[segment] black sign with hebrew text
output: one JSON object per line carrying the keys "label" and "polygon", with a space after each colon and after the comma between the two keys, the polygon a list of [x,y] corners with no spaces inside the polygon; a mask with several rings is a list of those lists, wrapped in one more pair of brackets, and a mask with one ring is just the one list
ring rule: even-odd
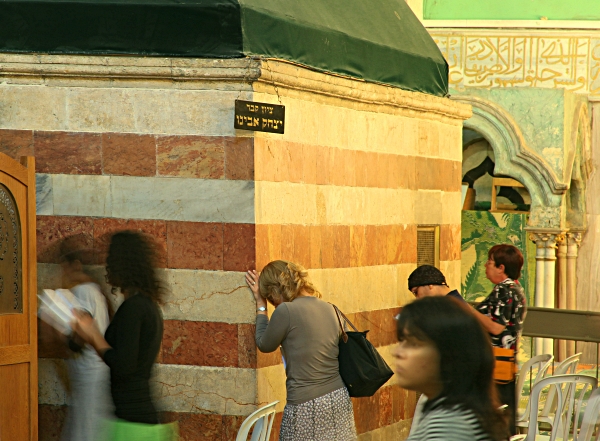
{"label": "black sign with hebrew text", "polygon": [[265,103],[237,100],[235,102],[235,113],[234,128],[238,129],[267,132],[283,134],[285,121],[285,106]]}

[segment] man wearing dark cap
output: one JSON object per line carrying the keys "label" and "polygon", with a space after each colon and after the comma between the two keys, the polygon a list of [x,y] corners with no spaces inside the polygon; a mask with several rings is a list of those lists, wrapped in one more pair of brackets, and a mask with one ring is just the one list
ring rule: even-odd
{"label": "man wearing dark cap", "polygon": [[430,265],[423,265],[416,268],[410,275],[408,279],[408,288],[416,298],[421,298],[429,296],[439,296],[448,295],[459,299],[464,300],[457,290],[451,290],[447,284],[444,274],[437,268]]}

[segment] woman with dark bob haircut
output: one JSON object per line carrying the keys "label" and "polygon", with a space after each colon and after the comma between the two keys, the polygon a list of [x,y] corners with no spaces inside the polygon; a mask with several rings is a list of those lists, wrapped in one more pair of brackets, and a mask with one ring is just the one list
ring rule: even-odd
{"label": "woman with dark bob haircut", "polygon": [[449,441],[499,441],[509,439],[505,418],[500,410],[492,377],[494,365],[494,358],[489,337],[468,305],[446,296],[419,299],[403,308],[397,324],[398,345],[393,349],[394,366],[399,385],[404,388],[422,393],[428,398],[420,415],[415,417],[408,441],[444,440]]}
{"label": "woman with dark bob haircut", "polygon": [[509,430],[512,435],[516,434],[515,420],[517,407],[514,374],[519,342],[526,313],[526,299],[524,291],[518,281],[524,261],[521,251],[513,245],[507,244],[499,244],[492,247],[488,252],[488,259],[485,264],[485,271],[487,279],[494,284],[493,291],[475,308],[481,313],[476,316],[490,336],[493,347],[501,351],[506,351],[514,357],[511,378],[497,378],[497,387],[501,402],[508,406],[507,411],[509,418]]}
{"label": "woman with dark bob haircut", "polygon": [[159,424],[158,414],[151,397],[149,382],[152,368],[159,352],[163,334],[163,321],[159,306],[162,299],[163,290],[155,270],[157,257],[156,246],[149,237],[141,233],[130,231],[120,231],[111,237],[106,264],[107,280],[114,289],[119,288],[125,299],[117,311],[104,336],[100,332],[89,315],[79,314],[73,328],[80,336],[94,348],[110,369],[111,383],[111,392],[115,407],[115,414],[118,419],[107,426],[107,433],[100,439],[114,441],[144,439],[159,441],[175,439],[173,426]]}

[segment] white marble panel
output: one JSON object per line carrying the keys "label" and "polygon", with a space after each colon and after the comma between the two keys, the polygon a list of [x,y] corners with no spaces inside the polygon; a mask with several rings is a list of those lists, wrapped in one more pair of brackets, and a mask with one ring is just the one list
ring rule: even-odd
{"label": "white marble panel", "polygon": [[210,135],[235,136],[234,121],[234,104],[236,99],[240,99],[240,91],[215,91],[211,90],[199,91],[173,91],[169,96],[171,124],[167,129],[170,133],[184,133]]}
{"label": "white marble panel", "polygon": [[52,174],[53,186],[53,192],[54,214],[59,215],[84,216],[110,217],[112,212],[110,177],[108,176]]}
{"label": "white marble panel", "polygon": [[[244,273],[240,272],[170,269],[159,269],[159,274],[165,285],[166,291],[165,302],[163,306],[163,316],[165,320],[180,320],[193,321],[237,323],[255,324],[255,303],[253,297],[244,280]],[[56,264],[38,263],[38,290],[62,288],[62,274],[60,265]],[[101,288],[105,294],[111,294],[111,288],[105,281],[105,275],[106,271],[104,265],[85,265],[84,270]],[[119,298],[115,298],[113,307],[120,305]],[[113,300],[114,295],[108,295],[109,299]]]}
{"label": "white marble panel", "polygon": [[165,133],[183,135],[234,135],[233,119],[235,99],[249,99],[252,93],[244,92],[240,95],[238,88],[232,91],[218,90],[184,90],[149,88],[142,84],[140,88],[116,87],[91,80],[84,83],[87,87],[67,87],[72,84],[67,81],[60,85],[55,81],[51,82],[52,86],[44,85],[26,85],[6,84],[0,85],[0,101],[6,104],[0,109],[0,127],[18,129],[60,130],[99,132]]}
{"label": "white marble panel", "polygon": [[254,223],[254,181],[211,180],[180,178],[145,178],[121,176],[113,176],[111,181],[112,203],[112,216],[118,218],[157,219],[204,222]]}
{"label": "white marble panel", "polygon": [[36,215],[53,215],[53,194],[52,175],[46,174],[38,174],[36,176]]}
{"label": "white marble panel", "polygon": [[[135,104],[128,89],[114,88],[87,88],[73,87],[68,89],[67,102],[68,129],[72,131],[84,131],[101,132],[105,131],[124,132],[133,132],[135,128],[134,109]],[[156,107],[154,111],[160,111]]]}
{"label": "white marble panel", "polygon": [[67,129],[66,106],[67,88],[51,88],[41,85],[16,85],[0,84],[0,119],[0,127],[13,129],[62,130]]}
{"label": "white marble panel", "polygon": [[462,202],[461,191],[455,192],[442,192],[441,196],[442,210],[442,217],[441,222],[442,224],[459,225],[461,224]]}
{"label": "white marble panel", "polygon": [[161,410],[175,412],[200,413],[214,413],[224,415],[247,415],[256,410],[257,387],[256,382],[256,370],[252,369],[206,367],[202,366],[170,365],[158,364],[155,369],[152,385],[158,399],[157,404]]}
{"label": "white marble panel", "polygon": [[445,276],[449,286],[453,289],[457,289],[460,293],[461,289],[461,260],[456,260],[452,261],[440,261],[440,269]]}
{"label": "white marble panel", "polygon": [[164,270],[169,290],[163,309],[165,319],[236,323],[255,323],[255,301],[244,280],[244,273],[238,272],[210,271],[178,270]]}
{"label": "white marble panel", "polygon": [[446,208],[442,203],[442,192],[438,190],[420,190],[415,193],[414,205],[415,223],[422,225],[429,225],[442,224],[443,213]]}

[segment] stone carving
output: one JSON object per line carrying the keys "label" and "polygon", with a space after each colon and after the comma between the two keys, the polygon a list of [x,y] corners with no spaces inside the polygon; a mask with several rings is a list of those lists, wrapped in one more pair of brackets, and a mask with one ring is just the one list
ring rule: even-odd
{"label": "stone carving", "polygon": [[576,232],[572,231],[566,234],[567,237],[568,245],[572,245],[578,247],[581,243],[583,237],[583,233],[581,232]]}
{"label": "stone carving", "polygon": [[540,207],[533,209],[530,214],[529,225],[530,227],[543,228],[547,228],[556,229],[560,228],[561,208],[557,206],[552,207]]}
{"label": "stone carving", "polygon": [[17,215],[15,202],[6,187],[0,185],[0,314],[13,313],[17,313],[22,312],[22,284],[21,251],[20,223]]}
{"label": "stone carving", "polygon": [[493,31],[461,32],[430,29],[430,33],[448,62],[450,86],[456,89],[462,89],[466,87],[526,87],[559,88],[600,96],[600,32],[591,32],[577,35],[572,31],[537,31],[532,35],[511,35],[507,32]]}

